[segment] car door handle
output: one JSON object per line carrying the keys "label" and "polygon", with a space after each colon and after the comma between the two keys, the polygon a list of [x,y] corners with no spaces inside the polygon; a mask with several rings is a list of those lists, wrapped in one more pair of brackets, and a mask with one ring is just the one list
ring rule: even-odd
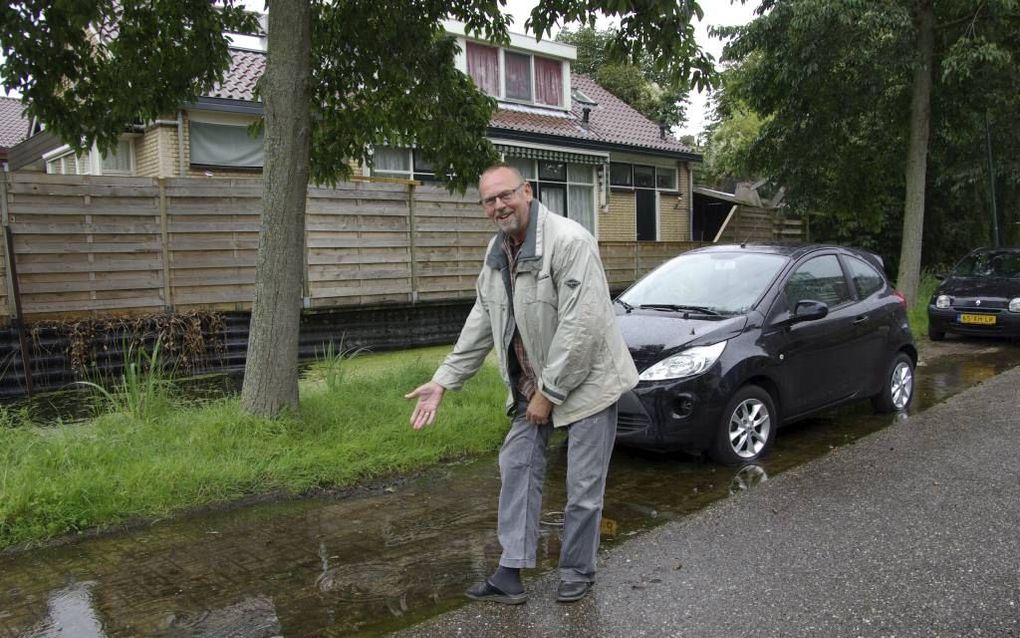
{"label": "car door handle", "polygon": [[867,315],[863,315],[855,318],[852,323],[854,325],[858,325],[863,323],[867,321],[869,317]]}

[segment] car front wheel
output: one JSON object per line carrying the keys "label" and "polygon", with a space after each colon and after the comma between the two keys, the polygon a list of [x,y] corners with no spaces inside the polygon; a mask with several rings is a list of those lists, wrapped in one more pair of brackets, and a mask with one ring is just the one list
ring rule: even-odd
{"label": "car front wheel", "polygon": [[770,449],[778,426],[778,418],[771,395],[761,387],[754,385],[746,385],[738,390],[728,403],[718,425],[716,435],[710,454],[718,462],[729,465],[737,465],[755,461]]}
{"label": "car front wheel", "polygon": [[900,352],[893,359],[884,377],[884,384],[882,392],[872,398],[872,404],[877,413],[890,413],[906,410],[912,400],[914,384],[914,365],[912,359],[904,353]]}

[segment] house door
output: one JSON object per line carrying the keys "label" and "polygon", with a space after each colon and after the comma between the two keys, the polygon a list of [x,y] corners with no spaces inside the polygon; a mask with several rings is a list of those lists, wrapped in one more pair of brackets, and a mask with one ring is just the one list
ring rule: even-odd
{"label": "house door", "polygon": [[635,189],[636,203],[636,239],[639,241],[657,241],[656,191],[649,189]]}

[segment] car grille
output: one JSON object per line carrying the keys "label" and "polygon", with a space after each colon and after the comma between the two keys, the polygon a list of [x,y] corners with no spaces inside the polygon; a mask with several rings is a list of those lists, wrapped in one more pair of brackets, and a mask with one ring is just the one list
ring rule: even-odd
{"label": "car grille", "polygon": [[1000,308],[994,308],[982,305],[983,306],[963,305],[953,305],[951,310],[962,312],[972,312],[986,314],[999,314],[1004,310]]}
{"label": "car grille", "polygon": [[617,430],[623,432],[634,432],[647,429],[651,425],[651,421],[646,415],[634,413],[622,413],[618,415]]}

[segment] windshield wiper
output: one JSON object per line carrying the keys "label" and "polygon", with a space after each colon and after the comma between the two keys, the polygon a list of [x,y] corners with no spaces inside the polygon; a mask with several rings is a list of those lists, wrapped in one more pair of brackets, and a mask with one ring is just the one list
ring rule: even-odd
{"label": "windshield wiper", "polygon": [[624,301],[620,298],[618,298],[614,300],[615,302],[621,304],[625,309],[627,313],[629,313],[634,309],[631,305]]}
{"label": "windshield wiper", "polygon": [[718,316],[722,313],[709,308],[700,306],[669,304],[641,304],[637,308],[646,309],[667,310],[679,312],[693,312],[713,316]]}

